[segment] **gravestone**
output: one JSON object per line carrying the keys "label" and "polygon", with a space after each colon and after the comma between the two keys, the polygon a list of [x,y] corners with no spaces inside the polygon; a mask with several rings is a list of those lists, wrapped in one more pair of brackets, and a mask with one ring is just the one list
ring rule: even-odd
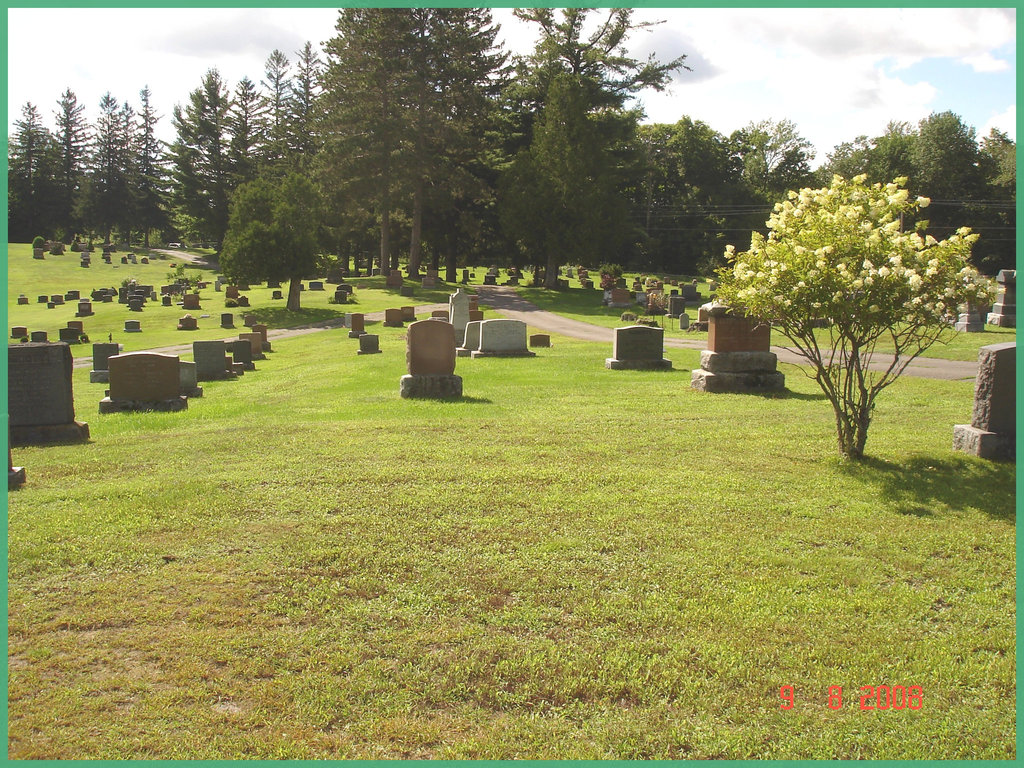
{"label": "gravestone", "polygon": [[18,305],[27,305],[30,303],[28,297],[23,294],[19,295],[17,301]]}
{"label": "gravestone", "polygon": [[1015,270],[1001,270],[997,276],[997,282],[999,286],[999,291],[996,302],[987,318],[987,323],[999,327],[1015,328]]}
{"label": "gravestone", "polygon": [[250,328],[255,325],[258,321],[255,315],[245,314],[243,316],[243,325],[248,328]]}
{"label": "gravestone", "polygon": [[483,284],[492,286],[497,284],[495,275],[489,273],[484,276],[483,280]]}
{"label": "gravestone", "polygon": [[236,300],[239,307],[246,308],[250,306],[250,301],[248,296],[243,295],[239,295],[239,296]]}
{"label": "gravestone", "polygon": [[128,300],[128,307],[130,311],[142,312],[145,300],[145,299],[141,297],[135,296],[131,296]]}
{"label": "gravestone", "polygon": [[309,281],[309,291],[317,291],[321,292],[325,290],[323,281]]}
{"label": "gravestone", "polygon": [[478,351],[480,342],[480,326],[483,320],[471,320],[466,325],[463,338],[463,344],[456,349],[457,356],[464,357],[471,356],[472,352]]}
{"label": "gravestone", "polygon": [[251,328],[251,332],[260,334],[262,341],[262,351],[266,352],[268,351],[272,351],[268,336],[268,326],[260,323],[255,323]]}
{"label": "gravestone", "polygon": [[402,310],[394,308],[385,309],[385,317],[382,325],[386,327],[403,327]]}
{"label": "gravestone", "polygon": [[193,358],[197,366],[196,376],[198,381],[206,381],[233,378],[229,365],[230,361],[227,355],[227,348],[223,340],[213,340],[209,341],[193,341]]}
{"label": "gravestone", "polygon": [[79,343],[81,333],[78,329],[71,327],[68,327],[59,329],[59,341],[69,344],[75,344]]}
{"label": "gravestone", "polygon": [[33,248],[33,258],[39,260],[45,260],[44,249],[40,248]]}
{"label": "gravestone", "polygon": [[162,306],[168,307],[172,306],[172,299],[170,295],[164,295],[161,299]]}
{"label": "gravestone", "polygon": [[57,305],[63,305],[65,300],[63,294],[55,294],[50,297],[50,303]]}
{"label": "gravestone", "polygon": [[180,361],[178,356],[146,352],[134,352],[108,357],[109,385],[108,395],[99,403],[100,414],[124,411],[178,411],[187,409],[187,399],[180,394],[181,382]]}
{"label": "gravestone", "polygon": [[229,329],[234,328],[233,313],[221,313],[221,327]]}
{"label": "gravestone", "polygon": [[186,310],[197,310],[201,309],[200,304],[200,296],[196,293],[183,294],[183,299],[182,308]]}
{"label": "gravestone", "polygon": [[549,334],[534,334],[529,337],[529,347],[548,348],[551,346]]}
{"label": "gravestone", "polygon": [[415,308],[411,306],[402,306],[400,309],[403,322],[412,322],[416,321]]}
{"label": "gravestone", "polygon": [[252,350],[252,356],[253,360],[262,360],[266,358],[263,352],[263,345],[262,336],[258,333],[248,332],[250,333],[241,333],[238,338],[249,342]]}
{"label": "gravestone", "polygon": [[65,293],[64,298],[67,301],[79,301],[81,297],[80,291],[76,290],[70,290]]}
{"label": "gravestone", "polygon": [[977,306],[970,302],[963,307],[964,311],[959,316],[957,321],[954,326],[956,331],[963,332],[983,332],[985,328],[985,319],[982,315]]}
{"label": "gravestone", "polygon": [[90,383],[104,383],[109,381],[108,359],[112,356],[116,355],[120,353],[120,345],[116,343],[94,343],[92,346],[92,369],[90,372]]}
{"label": "gravestone", "polygon": [[141,332],[141,322],[137,320],[126,320],[124,323],[124,332],[131,333]]}
{"label": "gravestone", "polygon": [[359,336],[359,349],[356,353],[360,355],[367,354],[373,354],[381,352],[379,345],[379,336],[377,335],[364,333]]}
{"label": "gravestone", "polygon": [[448,310],[431,310],[431,319],[438,319],[443,320],[447,322],[449,321],[449,314]]}
{"label": "gravestone", "polygon": [[979,351],[979,368],[975,384],[974,404],[971,425],[954,425],[953,448],[986,459],[1015,461],[1016,413],[1016,342],[983,346]]}
{"label": "gravestone", "polygon": [[679,326],[680,330],[685,330],[689,329],[690,325],[690,319],[689,315],[685,313],[681,313],[678,317]]}
{"label": "gravestone", "polygon": [[41,295],[37,296],[37,303],[49,303],[49,296],[47,295]]}
{"label": "gravestone", "polygon": [[272,300],[278,300],[283,299],[283,296],[282,291],[278,290],[274,290],[272,294]]}
{"label": "gravestone", "polygon": [[672,362],[664,357],[664,329],[643,325],[634,325],[614,329],[613,356],[605,361],[605,368],[616,370],[663,370],[672,368]]}
{"label": "gravestone", "polygon": [[336,289],[334,296],[334,302],[337,304],[343,304],[348,302],[348,294],[344,289],[343,291],[340,287]]}
{"label": "gravestone", "polygon": [[9,445],[14,446],[54,443],[73,443],[86,441],[89,437],[89,425],[75,420],[72,378],[73,360],[69,345],[61,343],[31,343],[8,346],[8,387]]}
{"label": "gravestone", "polygon": [[240,296],[239,288],[233,285],[231,286],[227,286],[224,291],[226,299],[236,299]]}
{"label": "gravestone", "polygon": [[227,341],[227,348],[231,355],[233,362],[237,364],[242,364],[244,370],[252,370],[255,368],[253,360],[252,345],[247,339],[238,339]]}
{"label": "gravestone", "polygon": [[456,358],[454,329],[451,323],[425,320],[409,324],[407,335],[407,374],[400,378],[400,396],[404,398],[456,398],[462,396],[462,378],[454,374]]}
{"label": "gravestone", "polygon": [[30,341],[39,343],[48,342],[48,336],[46,331],[32,331],[30,335]]}
{"label": "gravestone", "polygon": [[470,279],[469,270],[465,269],[462,272],[462,277],[461,282],[467,285]]}
{"label": "gravestone", "polygon": [[469,317],[470,297],[460,288],[449,296],[449,315],[450,321],[453,326],[457,345],[461,347],[463,343],[466,324],[469,322]]}
{"label": "gravestone", "polygon": [[198,329],[197,320],[191,314],[187,314],[178,320],[177,329],[188,331]]}
{"label": "gravestone", "polygon": [[197,377],[197,366],[194,362],[186,361],[179,361],[179,394],[184,397],[189,398],[193,398],[202,397],[203,391],[202,387],[198,386]]}
{"label": "gravestone", "polygon": [[777,356],[769,350],[770,326],[745,317],[730,314],[727,307],[713,304],[708,310],[708,349],[701,352],[700,369],[693,371],[691,377],[691,387],[697,390],[716,393],[725,392],[757,392],[778,391],[784,389],[784,375],[777,371]]}
{"label": "gravestone", "polygon": [[361,313],[352,313],[347,316],[347,323],[350,330],[348,334],[349,338],[357,338],[365,333],[365,316]]}
{"label": "gravestone", "polygon": [[633,295],[628,291],[615,288],[610,290],[608,306],[618,308],[626,308],[632,306],[633,302]]}
{"label": "gravestone", "polygon": [[479,348],[471,353],[472,358],[493,356],[504,357],[532,357],[536,354],[527,348],[527,328],[526,323],[518,320],[504,319],[481,320]]}
{"label": "gravestone", "polygon": [[410,298],[414,296],[414,291],[412,286],[406,286],[404,285],[400,287],[400,296]]}
{"label": "gravestone", "polygon": [[469,316],[469,322],[478,321],[484,321],[484,315],[483,311],[471,307],[468,314]]}
{"label": "gravestone", "polygon": [[13,326],[11,332],[11,338],[19,339],[28,337],[29,334],[28,327],[24,326]]}
{"label": "gravestone", "polygon": [[676,317],[686,312],[686,299],[681,296],[670,296],[668,300],[668,314]]}
{"label": "gravestone", "polygon": [[386,278],[385,285],[388,288],[400,288],[403,284],[403,276],[400,270],[392,270]]}

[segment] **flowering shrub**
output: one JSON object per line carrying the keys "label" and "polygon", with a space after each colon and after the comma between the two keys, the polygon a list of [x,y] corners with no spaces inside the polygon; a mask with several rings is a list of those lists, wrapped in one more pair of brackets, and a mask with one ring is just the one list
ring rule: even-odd
{"label": "flowering shrub", "polygon": [[[828,188],[789,192],[787,201],[776,204],[768,223],[768,238],[754,232],[749,252],[737,253],[732,245],[726,249],[727,266],[719,270],[718,300],[761,320],[770,321],[815,366],[813,375],[835,408],[840,454],[854,458],[861,457],[876,394],[898,377],[912,360],[941,338],[965,302],[987,303],[991,297],[989,286],[968,263],[972,247],[978,236],[965,227],[941,242],[921,231],[903,232],[901,215],[928,206],[928,198],[909,199],[905,177],[888,184],[868,185],[863,174],[848,181],[836,175]],[[871,368],[875,347],[880,340],[892,346],[894,355]],[[824,318],[826,329],[814,333]]]}

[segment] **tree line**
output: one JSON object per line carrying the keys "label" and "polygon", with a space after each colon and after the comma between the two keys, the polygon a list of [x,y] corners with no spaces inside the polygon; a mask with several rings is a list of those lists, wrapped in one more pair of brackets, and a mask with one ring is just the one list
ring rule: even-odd
{"label": "tree line", "polygon": [[511,57],[496,44],[498,28],[487,8],[341,9],[333,36],[318,53],[309,42],[290,58],[277,49],[268,57],[260,83],[244,78],[232,88],[214,68],[170,117],[177,138],[167,146],[156,138],[157,114],[147,87],[134,106],[106,94],[91,125],[71,88],[57,102],[55,131],[46,128],[38,107],[26,103],[8,144],[9,239],[25,242],[38,235],[67,240],[79,233],[149,245],[150,239],[223,244],[233,200],[243,185],[283,186],[296,175],[313,185],[316,217],[305,221],[318,250],[349,269],[396,268],[403,261],[414,275],[426,266],[445,270],[449,281],[466,261],[530,267],[552,287],[558,265],[616,263],[639,269],[684,274],[703,273],[720,264],[726,243],[745,249],[752,231],[762,231],[772,206],[789,189],[828,185],[833,174],[884,182],[905,175],[911,193],[933,198],[926,215],[934,229],[970,226],[982,235],[974,254],[978,268],[990,274],[1015,262],[1015,143],[997,130],[982,139],[953,112],[934,113],[915,125],[892,122],[881,137],[860,136],[833,149],[819,169],[812,169],[815,150],[790,120],[762,120],[726,136],[688,115],[673,124],[644,124],[629,98],[644,88],[662,89],[687,62],[633,59],[624,43],[640,27],[629,9],[519,9],[515,13],[538,30],[537,47],[528,55]]}

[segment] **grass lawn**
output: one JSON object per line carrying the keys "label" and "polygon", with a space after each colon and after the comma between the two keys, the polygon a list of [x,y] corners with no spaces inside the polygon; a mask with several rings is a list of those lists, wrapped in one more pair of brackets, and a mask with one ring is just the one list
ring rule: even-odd
{"label": "grass lawn", "polygon": [[[243,327],[242,314],[251,314],[271,328],[285,328],[338,318],[347,312],[376,312],[392,307],[446,303],[454,287],[442,285],[434,290],[415,286],[413,298],[401,297],[396,289],[385,289],[383,277],[349,278],[355,289],[350,302],[344,305],[329,304],[334,294],[333,285],[326,285],[323,292],[304,291],[301,298],[301,311],[292,312],[285,309],[285,301],[272,299],[273,289],[254,285],[245,294],[250,298],[251,308],[225,308],[225,294],[213,289],[214,272],[191,267],[187,271],[209,281],[210,286],[200,291],[201,309],[188,312],[199,319],[197,331],[179,331],[176,324],[186,312],[179,304],[165,307],[158,301],[149,301],[142,312],[131,312],[123,304],[92,302],[94,316],[76,319],[77,301],[69,301],[52,309],[37,302],[37,297],[77,290],[88,300],[92,290],[105,287],[117,288],[128,278],[157,287],[173,282],[168,276],[181,261],[152,254],[150,264],[121,265],[120,258],[125,252],[114,252],[111,266],[102,262],[99,251],[94,252],[91,268],[80,268],[78,254],[69,253],[34,261],[29,244],[8,244],[8,271],[7,334],[12,326],[25,326],[31,331],[46,330],[51,341],[59,340],[58,329],[66,326],[68,320],[80,319],[91,342],[106,342],[109,338],[123,345],[126,352],[205,340],[235,337]],[[234,313],[236,329],[221,329],[219,316],[224,312]],[[70,346],[75,357],[91,357],[92,347],[90,343]],[[142,333],[124,333],[124,320],[141,321]],[[29,297],[29,305],[17,305],[18,294]],[[287,297],[288,285],[285,281],[280,291]]]}
{"label": "grass lawn", "polygon": [[[606,346],[556,337],[532,359],[458,359],[466,397],[460,401],[407,401],[397,395],[406,359],[401,329],[381,329],[382,355],[359,356],[344,330],[278,340],[269,358],[236,382],[214,382],[180,414],[97,414],[104,386],[75,371],[75,407],[93,435],[88,445],[15,448],[14,463],[27,469],[28,483],[8,496],[9,758],[1015,758],[1015,467],[951,452],[952,426],[970,419],[974,384],[903,378],[880,397],[863,465],[836,460],[833,418],[815,385],[788,365],[786,396],[710,395],[688,387],[698,350],[668,349],[675,370],[662,373],[605,370]],[[921,686],[921,709],[861,710],[860,687]],[[795,706],[781,710],[780,686],[795,686]],[[829,686],[842,686],[842,708],[827,707]]]}
{"label": "grass lawn", "polygon": [[[638,314],[644,314],[639,304],[633,309],[612,308],[601,305],[603,292],[595,289],[572,288],[555,291],[524,286],[517,288],[517,293],[542,309],[577,320],[610,328],[621,327],[624,323],[620,319],[621,314],[628,311]],[[986,325],[984,331],[975,333],[959,333],[951,330],[943,342],[934,344],[926,353],[927,357],[951,360],[976,361],[980,347],[989,345],[1016,341],[1015,328],[1003,328]],[[667,338],[681,338],[699,340],[707,340],[707,333],[689,330],[680,330],[677,321],[667,317],[661,317]],[[793,347],[792,342],[773,329],[770,344],[777,346]],[[892,352],[892,347],[880,342],[877,352]],[[709,292],[706,284],[700,284],[697,289],[707,298]],[[692,320],[696,318],[696,307],[692,305],[688,310]]]}

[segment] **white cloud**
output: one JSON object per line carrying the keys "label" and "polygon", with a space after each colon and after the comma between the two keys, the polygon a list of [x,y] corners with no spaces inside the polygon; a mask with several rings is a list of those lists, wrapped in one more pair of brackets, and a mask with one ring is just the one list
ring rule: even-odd
{"label": "white cloud", "polygon": [[993,128],[1005,133],[1012,141],[1016,142],[1016,107],[1014,103],[1001,113],[994,115],[982,126],[978,133],[978,139],[988,136]]}
{"label": "white cloud", "polygon": [[1006,71],[1010,67],[1009,63],[1005,60],[996,58],[987,51],[977,55],[963,57],[961,60],[975,71],[980,73]]}

